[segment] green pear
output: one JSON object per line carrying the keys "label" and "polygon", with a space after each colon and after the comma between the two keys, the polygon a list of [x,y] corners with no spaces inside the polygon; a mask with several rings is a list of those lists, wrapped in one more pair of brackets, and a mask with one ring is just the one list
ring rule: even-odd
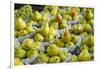
{"label": "green pear", "polygon": [[58,8],[56,6],[55,9],[51,10],[51,14],[52,16],[56,16],[58,11],[57,12]]}
{"label": "green pear", "polygon": [[72,42],[76,44],[78,42],[79,38],[78,36],[74,35],[72,37]]}
{"label": "green pear", "polygon": [[85,17],[86,15],[86,19],[92,19],[94,16],[91,10],[92,9],[87,9],[86,13]]}
{"label": "green pear", "polygon": [[67,52],[63,51],[61,51],[58,55],[58,56],[60,59],[60,61],[64,61],[65,60],[67,56]]}
{"label": "green pear", "polygon": [[56,30],[57,30],[59,26],[58,22],[54,22],[50,25]]}
{"label": "green pear", "polygon": [[31,49],[26,52],[26,57],[29,58],[37,57],[38,53],[36,49],[34,48]]}
{"label": "green pear", "polygon": [[42,15],[37,11],[36,10],[33,14],[33,17],[32,17],[34,21],[40,21],[42,19]]}
{"label": "green pear", "polygon": [[62,40],[58,39],[56,39],[55,44],[60,47],[64,47],[64,42]]}
{"label": "green pear", "polygon": [[50,41],[54,40],[54,35],[49,34],[49,35],[46,36],[44,40],[46,41]]}
{"label": "green pear", "polygon": [[82,24],[86,24],[87,22],[85,18],[84,18],[79,22]]}
{"label": "green pear", "polygon": [[78,56],[74,55],[72,55],[72,62],[77,62],[78,60]]}
{"label": "green pear", "polygon": [[67,22],[67,20],[65,19],[63,19],[60,25],[60,29],[67,28],[68,27]]}
{"label": "green pear", "polygon": [[90,19],[88,22],[88,24],[93,25],[94,23],[94,19]]}
{"label": "green pear", "polygon": [[31,23],[27,23],[26,26],[25,30],[26,29],[29,33],[31,33],[35,31],[33,28]]}
{"label": "green pear", "polygon": [[50,58],[49,63],[60,63],[60,58],[58,56],[54,56]]}
{"label": "green pear", "polygon": [[24,36],[28,34],[28,31],[26,30],[20,30],[18,33],[18,37]]}
{"label": "green pear", "polygon": [[30,49],[31,47],[32,49],[33,39],[25,39],[22,44],[22,48],[24,48],[26,50]]}
{"label": "green pear", "polygon": [[84,46],[83,44],[80,48],[81,52],[84,48],[85,49],[89,50],[89,47],[88,46],[84,44]]}
{"label": "green pear", "polygon": [[16,30],[22,30],[26,27],[26,23],[21,19],[23,18],[18,17],[20,18],[17,18],[15,22],[16,22],[15,25]]}
{"label": "green pear", "polygon": [[69,42],[64,46],[67,47],[74,46],[74,43],[73,42]]}
{"label": "green pear", "polygon": [[40,33],[44,36],[47,36],[49,33],[49,25],[46,21],[46,23],[43,23]]}
{"label": "green pear", "polygon": [[15,58],[14,61],[14,65],[24,65],[24,64],[19,58]]}
{"label": "green pear", "polygon": [[60,50],[59,47],[54,44],[50,46],[47,48],[47,54],[50,56],[54,56],[58,55]]}
{"label": "green pear", "polygon": [[78,29],[78,26],[76,25],[75,24],[72,28],[72,32],[76,34],[78,34],[78,30],[77,32]]}
{"label": "green pear", "polygon": [[14,37],[18,37],[18,31],[16,30],[14,30]]}
{"label": "green pear", "polygon": [[75,20],[79,20],[80,16],[81,15],[75,15],[77,16],[73,16],[72,19]]}
{"label": "green pear", "polygon": [[66,19],[68,20],[66,21],[71,21],[72,19],[71,15],[70,15],[66,14],[68,15],[63,15],[63,18]]}
{"label": "green pear", "polygon": [[44,53],[40,53],[39,56],[40,61],[42,61],[42,63],[48,63],[49,59],[49,56],[48,55]]}
{"label": "green pear", "polygon": [[44,38],[41,34],[37,33],[34,38],[35,41],[40,41],[40,42],[44,40]]}
{"label": "green pear", "polygon": [[85,32],[89,32],[93,29],[92,28],[89,24],[85,24],[84,26],[84,30]]}
{"label": "green pear", "polygon": [[94,36],[92,35],[91,34],[87,40],[87,45],[89,46],[93,46],[94,44]]}
{"label": "green pear", "polygon": [[78,23],[77,28],[78,33],[82,33],[84,30],[83,26],[80,24],[79,25]]}
{"label": "green pear", "polygon": [[32,46],[34,48],[38,51],[40,51],[41,47],[41,42],[34,42]]}
{"label": "green pear", "polygon": [[19,48],[15,50],[15,57],[18,58],[25,58],[26,52],[24,49],[20,48]]}
{"label": "green pear", "polygon": [[62,40],[65,42],[70,42],[72,38],[72,36],[70,32],[69,31],[65,31],[62,36]]}
{"label": "green pear", "polygon": [[89,61],[91,58],[91,56],[87,49],[83,49],[80,54],[79,56],[79,60],[82,61]]}
{"label": "green pear", "polygon": [[56,30],[51,26],[50,27],[49,35],[55,35],[56,34]]}

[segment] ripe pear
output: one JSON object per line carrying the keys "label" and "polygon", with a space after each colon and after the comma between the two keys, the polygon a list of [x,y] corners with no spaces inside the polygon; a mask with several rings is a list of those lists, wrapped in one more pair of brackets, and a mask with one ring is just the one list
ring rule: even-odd
{"label": "ripe pear", "polygon": [[24,64],[19,58],[15,58],[14,61],[14,65],[24,65]]}
{"label": "ripe pear", "polygon": [[18,17],[20,18],[17,18],[15,22],[16,22],[15,25],[16,30],[22,30],[26,27],[26,23],[24,22],[22,18]]}
{"label": "ripe pear", "polygon": [[94,16],[91,10],[92,9],[87,9],[86,13],[85,17],[86,15],[86,19],[88,19],[88,20],[93,18]]}
{"label": "ripe pear", "polygon": [[47,36],[49,33],[49,25],[46,21],[46,23],[43,23],[40,33],[44,36]]}
{"label": "ripe pear", "polygon": [[49,56],[48,55],[44,53],[40,53],[39,56],[40,61],[43,63],[48,63],[49,59]]}
{"label": "ripe pear", "polygon": [[37,33],[34,38],[35,41],[40,41],[40,42],[44,40],[44,38],[41,34]]}
{"label": "ripe pear", "polygon": [[33,14],[33,17],[32,17],[34,21],[40,21],[42,19],[42,15],[37,11],[36,10]]}
{"label": "ripe pear", "polygon": [[22,44],[22,48],[24,48],[26,50],[30,49],[31,47],[32,49],[33,39],[25,39]]}
{"label": "ripe pear", "polygon": [[44,40],[46,41],[50,41],[54,40],[54,35],[53,35],[49,34],[51,35],[47,35]]}
{"label": "ripe pear", "polygon": [[47,48],[47,54],[50,56],[54,56],[58,55],[60,50],[59,47],[54,44],[50,46]]}
{"label": "ripe pear", "polygon": [[64,61],[67,57],[67,52],[63,51],[61,51],[58,55],[58,56],[60,59],[60,61]]}
{"label": "ripe pear", "polygon": [[63,18],[62,18],[61,14],[58,14],[56,17],[57,22],[60,24],[61,23]]}
{"label": "ripe pear", "polygon": [[26,26],[25,30],[26,29],[29,33],[31,33],[35,31],[33,28],[31,23],[27,23]]}
{"label": "ripe pear", "polygon": [[62,40],[58,39],[56,39],[55,44],[60,47],[64,47],[64,42]]}
{"label": "ripe pear", "polygon": [[26,30],[20,30],[18,33],[18,37],[27,35],[28,33],[28,31]]}
{"label": "ripe pear", "polygon": [[24,49],[20,48],[19,48],[15,50],[15,57],[18,58],[25,58],[26,52]]}
{"label": "ripe pear", "polygon": [[33,58],[37,57],[38,53],[36,49],[34,48],[31,49],[26,52],[26,57],[29,58]]}
{"label": "ripe pear", "polygon": [[79,56],[79,60],[82,61],[89,61],[91,58],[91,56],[87,49],[83,49],[80,54]]}
{"label": "ripe pear", "polygon": [[92,28],[89,24],[85,24],[84,26],[84,30],[85,32],[89,32],[93,29]]}
{"label": "ripe pear", "polygon": [[60,58],[58,56],[54,56],[50,58],[49,63],[60,63]]}
{"label": "ripe pear", "polygon": [[77,62],[78,60],[78,56],[74,55],[72,55],[72,62]]}
{"label": "ripe pear", "polygon": [[62,36],[62,40],[65,42],[70,42],[72,38],[72,36],[70,32],[69,31],[65,31]]}

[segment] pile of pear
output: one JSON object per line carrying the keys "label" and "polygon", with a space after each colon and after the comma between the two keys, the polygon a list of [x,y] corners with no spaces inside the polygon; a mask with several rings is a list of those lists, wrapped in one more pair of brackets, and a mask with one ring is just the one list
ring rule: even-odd
{"label": "pile of pear", "polygon": [[[15,23],[14,34],[15,39],[22,37],[24,37],[32,33],[35,35],[30,38],[28,38],[24,39],[22,43],[20,43],[18,48],[16,48],[16,45],[18,45],[15,40],[14,46],[15,48],[15,65],[25,65],[25,63],[23,60],[23,59],[32,58],[36,59],[32,62],[34,62],[34,64],[43,63],[49,64],[50,63],[60,63],[65,62],[65,61],[68,57],[68,53],[70,53],[72,54],[70,62],[74,62],[89,61],[94,60],[94,24],[94,12],[93,8],[82,8],[72,7],[54,6],[45,6],[43,10],[44,11],[37,11],[39,10],[33,11],[31,12],[31,16],[29,17],[25,20],[21,17],[20,16],[15,19]],[[66,49],[73,46],[77,47],[77,44],[80,39],[81,39],[80,45],[78,50],[77,51],[73,53],[72,53],[69,51],[64,51],[60,49],[62,48]],[[82,16],[82,19],[76,24],[72,24],[68,21],[75,21],[80,19],[80,16]],[[46,49],[42,44],[44,42],[48,42],[49,44]],[[58,38],[57,36],[57,33],[59,30],[63,30],[63,31]],[[81,35],[84,38],[80,38]],[[43,47],[44,49],[46,51],[43,51]],[[79,51],[78,54],[76,53]],[[81,14],[82,13],[84,14]]]}

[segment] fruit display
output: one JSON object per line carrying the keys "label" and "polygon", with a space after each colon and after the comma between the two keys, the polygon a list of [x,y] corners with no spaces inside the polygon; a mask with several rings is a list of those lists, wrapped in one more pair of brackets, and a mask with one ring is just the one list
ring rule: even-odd
{"label": "fruit display", "polygon": [[15,6],[14,20],[14,55],[15,53],[14,58],[15,56],[14,64],[18,66],[19,65],[27,65],[42,64],[61,63],[74,62],[93,61],[94,59],[94,9],[92,8],[77,7],[59,6],[41,5],[27,5],[25,4],[17,9],[16,6],[20,4],[16,4]]}

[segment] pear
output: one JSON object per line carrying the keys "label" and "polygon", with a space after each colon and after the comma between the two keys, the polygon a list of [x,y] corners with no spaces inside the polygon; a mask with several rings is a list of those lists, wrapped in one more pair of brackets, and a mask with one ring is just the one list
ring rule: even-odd
{"label": "pear", "polygon": [[59,26],[58,22],[54,22],[50,25],[56,30],[57,30]]}
{"label": "pear", "polygon": [[24,64],[19,58],[15,58],[14,61],[14,65],[24,65]]}
{"label": "pear", "polygon": [[83,26],[80,24],[79,25],[78,23],[77,28],[78,33],[82,33],[84,30]]}
{"label": "pear", "polygon": [[22,30],[26,27],[26,23],[21,19],[23,18],[18,17],[20,18],[17,18],[15,22],[16,22],[15,25],[16,30]]}
{"label": "pear", "polygon": [[72,28],[72,32],[75,32],[73,33],[78,34],[78,30],[77,32],[78,28],[78,26],[76,25],[75,24]]}
{"label": "pear", "polygon": [[40,41],[40,42],[44,40],[44,38],[41,34],[37,33],[34,38],[35,41]]}
{"label": "pear", "polygon": [[92,28],[89,24],[85,24],[84,26],[84,30],[85,32],[89,32],[93,29]]}
{"label": "pear", "polygon": [[55,44],[60,47],[64,47],[64,42],[62,40],[58,39],[56,39]]}
{"label": "pear", "polygon": [[25,29],[30,33],[31,33],[35,31],[33,28],[31,23],[27,23],[26,28]]}
{"label": "pear", "polygon": [[43,24],[40,32],[43,36],[47,36],[49,33],[49,24],[47,22]]}
{"label": "pear", "polygon": [[67,22],[67,20],[65,19],[63,19],[60,25],[60,29],[67,28],[68,27]]}
{"label": "pear", "polygon": [[16,30],[14,30],[14,37],[18,37],[18,31]]}
{"label": "pear", "polygon": [[26,52],[26,57],[29,58],[34,58],[38,56],[38,53],[36,49],[34,48],[31,49]]}
{"label": "pear", "polygon": [[43,63],[48,63],[49,59],[49,56],[48,55],[44,53],[40,53],[39,56],[40,61]]}
{"label": "pear", "polygon": [[74,43],[73,42],[69,42],[64,46],[67,47],[74,46]]}
{"label": "pear", "polygon": [[61,14],[58,14],[56,17],[57,22],[60,23],[61,23],[63,18],[62,18]]}
{"label": "pear", "polygon": [[50,58],[49,63],[60,63],[60,58],[58,56],[54,56]]}
{"label": "pear", "polygon": [[77,16],[73,16],[72,19],[75,20],[79,20],[80,16],[81,15],[75,15]]}
{"label": "pear", "polygon": [[74,35],[72,37],[72,42],[76,44],[78,42],[79,38],[78,36]]}
{"label": "pear", "polygon": [[87,9],[86,13],[85,17],[86,15],[86,19],[88,19],[88,20],[93,18],[94,16],[91,10],[92,9]]}
{"label": "pear", "polygon": [[56,34],[56,30],[51,26],[50,27],[49,35],[55,35]]}
{"label": "pear", "polygon": [[41,42],[34,42],[32,46],[34,48],[38,51],[40,51],[41,47]]}
{"label": "pear", "polygon": [[28,34],[28,31],[26,30],[20,30],[18,33],[18,37],[24,36]]}
{"label": "pear", "polygon": [[71,15],[70,15],[66,14],[68,15],[63,15],[63,18],[66,19],[68,20],[66,21],[71,21],[72,19]]}
{"label": "pear", "polygon": [[87,49],[83,49],[80,54],[79,56],[79,60],[82,61],[89,61],[91,58],[91,56]]}
{"label": "pear", "polygon": [[70,32],[69,31],[65,31],[62,36],[62,40],[65,42],[70,42],[72,38],[72,36]]}
{"label": "pear", "polygon": [[65,60],[67,56],[67,52],[63,51],[61,51],[58,55],[58,56],[60,59],[60,61],[64,61]]}
{"label": "pear", "polygon": [[93,25],[94,23],[94,19],[90,19],[88,22],[88,24]]}
{"label": "pear", "polygon": [[31,47],[32,49],[33,39],[25,39],[22,44],[22,48],[24,48],[26,50],[30,49]]}
{"label": "pear", "polygon": [[87,22],[85,18],[84,18],[79,22],[82,24],[86,24]]}
{"label": "pear", "polygon": [[72,62],[77,62],[78,60],[78,56],[74,55],[72,55]]}
{"label": "pear", "polygon": [[51,14],[52,16],[56,16],[58,11],[57,12],[58,8],[59,7],[55,7],[55,8],[51,10]]}
{"label": "pear", "polygon": [[78,13],[76,9],[77,8],[71,8],[71,12],[70,10],[71,16],[75,17],[73,16],[77,16]]}
{"label": "pear", "polygon": [[34,21],[40,21],[42,19],[42,15],[37,11],[36,10],[33,14],[33,17],[32,17]]}
{"label": "pear", "polygon": [[20,48],[19,48],[15,50],[15,57],[18,58],[25,58],[26,52],[24,49]]}
{"label": "pear", "polygon": [[54,40],[54,35],[50,35],[52,34],[48,35],[45,37],[45,41],[50,41]]}
{"label": "pear", "polygon": [[58,55],[60,50],[59,47],[58,47],[54,44],[50,46],[47,48],[47,54],[50,56],[54,56]]}
{"label": "pear", "polygon": [[90,46],[94,46],[94,36],[92,35],[91,34],[87,40],[87,45]]}

